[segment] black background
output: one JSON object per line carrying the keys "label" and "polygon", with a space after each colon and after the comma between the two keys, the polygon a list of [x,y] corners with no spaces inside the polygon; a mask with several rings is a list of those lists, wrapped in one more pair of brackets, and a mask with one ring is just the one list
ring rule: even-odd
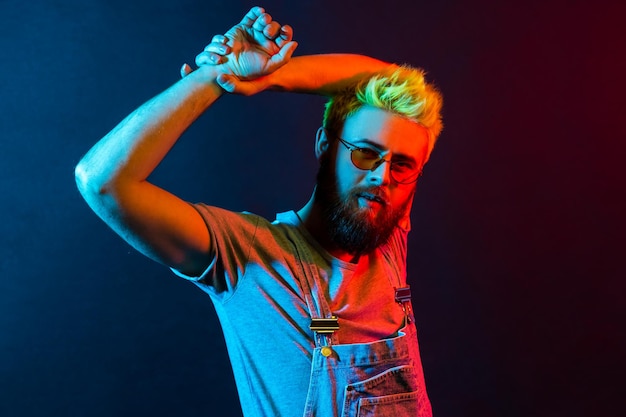
{"label": "black background", "polygon": [[[445,96],[444,131],[420,183],[412,217],[408,271],[413,290],[427,383],[436,416],[623,416],[625,266],[625,141],[626,7],[622,1],[408,1],[269,0],[262,4],[279,22],[292,24],[300,45],[296,53],[351,52],[423,67]],[[132,250],[93,214],[79,196],[72,177],[75,164],[94,143],[136,107],[177,80],[180,64],[192,61],[214,33],[224,33],[254,4],[248,1],[84,0],[0,0],[0,249],[0,416],[240,416],[239,406],[221,333],[208,296]],[[251,98],[228,96],[218,102],[185,135],[151,178],[154,182],[190,201],[204,201],[233,210],[248,210],[273,218],[275,212],[301,207],[310,196],[317,167],[313,152],[314,133],[321,121],[323,98],[266,92]],[[288,371],[288,364],[277,364],[277,370]]]}

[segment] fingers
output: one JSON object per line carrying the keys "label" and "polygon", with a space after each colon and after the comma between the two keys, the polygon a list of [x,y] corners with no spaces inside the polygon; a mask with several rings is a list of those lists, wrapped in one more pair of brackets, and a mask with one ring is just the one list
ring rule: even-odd
{"label": "fingers", "polygon": [[186,63],[184,64],[183,64],[180,70],[181,79],[182,78],[184,78],[192,72],[193,72],[193,69]]}
{"label": "fingers", "polygon": [[274,21],[272,21],[266,25],[262,32],[267,38],[274,41],[279,33],[281,27],[279,23]]}
{"label": "fingers", "polygon": [[[242,19],[238,26],[242,26],[244,29],[253,30],[263,33],[267,39],[275,41],[281,44],[280,46],[285,43],[291,41],[292,33],[291,27],[287,26],[282,26],[277,22],[273,21],[271,14],[266,13],[264,7],[256,6],[250,9]],[[288,39],[284,37],[288,35]]]}
{"label": "fingers", "polygon": [[211,43],[222,44],[226,44],[227,40],[227,38],[225,35],[217,34],[218,35],[214,35],[211,41]]}
{"label": "fingers", "polygon": [[272,16],[267,13],[263,13],[263,14],[259,16],[251,28],[262,33],[266,38],[270,40],[274,40],[279,33],[281,26],[278,22],[272,20]]}
{"label": "fingers", "polygon": [[210,44],[209,44],[204,48],[204,52],[207,52],[223,56],[229,54],[231,51],[231,47],[226,43],[228,39],[223,35],[215,35],[212,40]]}
{"label": "fingers", "polygon": [[285,25],[280,28],[280,32],[278,37],[277,37],[275,41],[277,45],[281,48],[287,43],[292,41],[293,35],[293,30],[290,25]]}
{"label": "fingers", "polygon": [[205,65],[217,65],[226,61],[225,56],[231,52],[231,47],[226,44],[228,38],[223,35],[215,35],[212,39],[211,43],[207,45],[201,53],[196,56],[196,66]]}
{"label": "fingers", "polygon": [[267,25],[271,23],[272,23],[272,16],[267,13],[262,13],[256,18],[251,27],[253,29],[257,31],[262,32]]}
{"label": "fingers", "polygon": [[212,52],[203,51],[195,57],[195,62],[197,66],[206,65],[218,65],[225,62],[225,58],[222,56]]}
{"label": "fingers", "polygon": [[244,16],[240,23],[240,24],[249,28],[252,28],[253,25],[260,16],[265,13],[265,9],[261,7],[257,6],[251,8],[249,12]]}
{"label": "fingers", "polygon": [[[250,73],[261,74],[268,70],[272,71],[284,65],[291,57],[297,45],[293,40],[293,29],[288,25],[281,25],[277,22],[261,7],[253,7],[244,17],[240,24],[234,26],[224,35],[215,35],[201,53],[196,56],[195,62],[198,67],[205,65],[218,65],[226,63],[242,54],[253,56],[259,60],[260,64],[254,63],[262,70],[255,70]],[[240,86],[229,87],[225,80],[225,90],[239,92]],[[190,73],[181,71],[181,75]],[[236,79],[234,83],[239,83],[240,79]]]}
{"label": "fingers", "polygon": [[289,32],[289,38],[285,42],[290,42],[293,31],[290,26],[286,25],[281,27],[279,23],[274,21],[269,13],[266,13],[264,8],[257,6],[251,9],[244,17],[241,21],[240,25],[262,32],[271,40],[275,40],[278,35],[282,36],[286,34],[285,29]]}
{"label": "fingers", "polygon": [[291,41],[284,44],[281,48],[277,54],[273,55],[270,59],[270,65],[272,68],[274,70],[286,64],[290,59],[298,45],[296,41]]}
{"label": "fingers", "polygon": [[278,40],[279,37],[288,36],[290,41],[293,32],[290,26],[286,25],[282,27],[279,22],[273,20],[272,16],[267,13],[263,13],[258,16],[252,26],[253,30],[263,33],[266,38],[270,40]]}
{"label": "fingers", "polygon": [[217,78],[216,79],[217,84],[227,92],[232,93],[236,92],[237,83],[238,79],[236,77],[227,75],[228,74],[219,74]]}
{"label": "fingers", "polygon": [[220,74],[216,79],[217,84],[228,93],[231,93],[249,96],[255,94],[261,90],[258,84],[254,82],[243,81],[234,76],[226,74]]}
{"label": "fingers", "polygon": [[[288,25],[281,26],[278,22],[274,21],[271,15],[265,12],[265,9],[257,6],[252,8],[243,18],[239,25],[250,34],[256,32],[253,36],[258,41],[263,40],[259,36],[260,33],[266,40],[273,41],[277,44],[279,48],[292,40],[293,34],[292,28]],[[222,42],[214,38],[213,42]],[[225,39],[222,43],[226,43],[229,39]],[[228,32],[226,38],[230,37]]]}
{"label": "fingers", "polygon": [[[252,29],[254,39],[270,51],[272,55],[281,53],[272,60],[281,63],[280,66],[284,64],[283,60],[289,59],[295,46],[291,45],[281,52],[280,50],[291,42],[293,38],[293,30],[291,26],[287,25],[281,26],[278,22],[274,21],[268,13],[262,13],[253,24]],[[269,45],[274,44],[274,46]]]}

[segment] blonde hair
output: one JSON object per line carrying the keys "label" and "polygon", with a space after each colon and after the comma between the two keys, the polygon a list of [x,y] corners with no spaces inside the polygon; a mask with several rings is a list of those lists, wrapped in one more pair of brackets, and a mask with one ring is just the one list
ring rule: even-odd
{"label": "blonde hair", "polygon": [[335,136],[339,134],[347,117],[353,114],[362,107],[367,105],[395,113],[419,124],[427,129],[429,138],[428,151],[429,156],[443,127],[440,114],[443,100],[441,95],[434,86],[426,82],[423,70],[404,65],[383,71],[361,81],[353,87],[340,92],[326,103],[323,122],[323,127]]}

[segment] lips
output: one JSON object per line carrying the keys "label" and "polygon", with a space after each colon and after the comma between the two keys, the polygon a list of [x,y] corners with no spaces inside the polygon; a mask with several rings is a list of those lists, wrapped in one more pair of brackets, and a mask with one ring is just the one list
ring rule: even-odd
{"label": "lips", "polygon": [[386,205],[388,204],[388,200],[382,195],[378,193],[366,192],[361,192],[357,193],[358,198],[359,197],[366,199],[366,200],[378,203],[382,205]]}

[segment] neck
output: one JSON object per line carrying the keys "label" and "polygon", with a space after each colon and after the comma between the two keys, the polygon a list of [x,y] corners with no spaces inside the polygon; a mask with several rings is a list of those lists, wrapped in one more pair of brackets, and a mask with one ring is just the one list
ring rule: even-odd
{"label": "neck", "polygon": [[331,239],[328,230],[328,226],[322,213],[323,208],[316,198],[315,189],[313,194],[304,207],[298,210],[297,214],[306,229],[323,248],[334,257],[347,262],[358,262],[359,256],[347,252],[338,247]]}

